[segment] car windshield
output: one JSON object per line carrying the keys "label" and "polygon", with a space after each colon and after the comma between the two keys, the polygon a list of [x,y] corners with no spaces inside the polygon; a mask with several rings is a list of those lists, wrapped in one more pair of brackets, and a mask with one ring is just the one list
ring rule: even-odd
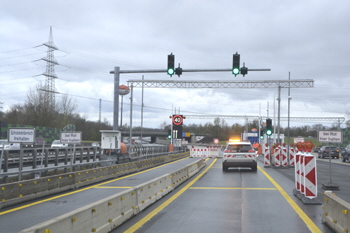
{"label": "car windshield", "polygon": [[61,144],[60,140],[54,140],[52,144]]}
{"label": "car windshield", "polygon": [[236,144],[238,145],[228,145],[227,150],[230,150],[232,152],[249,152],[250,150],[254,150],[253,149],[251,145],[242,145]]}

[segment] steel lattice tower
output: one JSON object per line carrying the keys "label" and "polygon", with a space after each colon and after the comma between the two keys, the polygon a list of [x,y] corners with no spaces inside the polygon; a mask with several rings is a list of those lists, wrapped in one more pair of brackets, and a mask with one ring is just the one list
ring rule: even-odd
{"label": "steel lattice tower", "polygon": [[55,46],[55,45],[53,41],[52,31],[52,27],[50,27],[50,31],[49,38],[48,42],[43,44],[43,45],[47,47],[47,56],[41,59],[42,60],[47,62],[46,66],[46,70],[42,75],[46,76],[44,89],[48,92],[48,95],[47,95],[49,103],[55,106],[55,91],[56,93],[55,86],[55,79],[58,78],[56,74],[54,69],[55,65],[59,65],[59,64],[54,57],[54,51],[59,49]]}

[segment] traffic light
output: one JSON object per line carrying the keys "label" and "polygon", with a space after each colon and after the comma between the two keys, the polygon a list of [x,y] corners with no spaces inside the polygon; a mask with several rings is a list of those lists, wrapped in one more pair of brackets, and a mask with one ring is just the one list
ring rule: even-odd
{"label": "traffic light", "polygon": [[246,67],[242,67],[240,70],[240,71],[243,76],[244,77],[248,72],[248,68]]}
{"label": "traffic light", "polygon": [[237,53],[233,55],[233,59],[232,72],[235,76],[239,74],[240,72],[240,55],[236,52]]}
{"label": "traffic light", "polygon": [[175,74],[178,75],[179,78],[182,73],[182,68],[179,67],[175,69]]}
{"label": "traffic light", "polygon": [[171,139],[172,138],[171,131],[169,128],[168,133],[168,139]]}
{"label": "traffic light", "polygon": [[260,139],[264,139],[264,130],[262,128],[260,131]]}
{"label": "traffic light", "polygon": [[174,75],[175,71],[175,67],[174,69],[175,63],[175,56],[171,53],[172,54],[168,55],[168,59],[167,72],[170,76]]}
{"label": "traffic light", "polygon": [[266,118],[266,135],[271,136],[272,134],[272,119],[268,118],[267,120]]}

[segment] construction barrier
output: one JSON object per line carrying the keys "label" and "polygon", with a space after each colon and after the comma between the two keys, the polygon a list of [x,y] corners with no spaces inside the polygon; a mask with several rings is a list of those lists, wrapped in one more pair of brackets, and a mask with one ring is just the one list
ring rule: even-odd
{"label": "construction barrier", "polygon": [[294,194],[306,204],[319,204],[316,199],[317,195],[317,175],[316,158],[310,153],[313,146],[311,142],[307,142],[303,143],[297,143],[297,149],[298,151],[295,156],[296,161],[295,164],[295,187]]}
{"label": "construction barrier", "polygon": [[305,194],[304,179],[304,171],[305,173],[304,160],[305,155],[302,151],[300,154],[299,164],[300,162],[300,168],[299,166],[300,172],[299,180],[300,184],[300,193]]}
{"label": "construction barrier", "polygon": [[288,166],[288,156],[287,149],[285,144],[283,144],[283,146],[281,148],[280,152],[280,156],[281,166],[286,167]]}
{"label": "construction barrier", "polygon": [[196,158],[199,157],[203,158],[214,157],[218,157],[219,155],[219,147],[217,146],[197,146],[191,145],[193,146],[188,146],[188,148],[190,151],[190,157]]}
{"label": "construction barrier", "polygon": [[268,144],[266,144],[268,143],[264,144],[263,153],[264,151],[263,155],[264,153],[264,167],[269,167],[271,166],[270,155],[270,149]]}
{"label": "construction barrier", "polygon": [[331,191],[325,191],[324,196],[323,203],[323,207],[324,213],[322,217],[322,222],[325,223],[336,232],[349,232],[350,226],[350,203],[347,202],[338,197]]}
{"label": "construction barrier", "polygon": [[280,153],[281,149],[280,145],[278,145],[275,147],[274,154],[274,164],[276,167],[280,167],[281,166]]}
{"label": "construction barrier", "polygon": [[300,167],[300,156],[301,152],[299,151],[298,150],[295,156],[295,188],[299,193],[301,189],[300,180],[300,172],[301,174]]}
{"label": "construction barrier", "polygon": [[310,153],[306,153],[304,157],[304,179],[305,197],[312,199],[317,197],[317,177],[316,160],[315,156],[314,156]]}
{"label": "construction barrier", "polygon": [[295,155],[296,151],[292,144],[291,144],[289,148],[289,166],[294,167],[295,165]]}

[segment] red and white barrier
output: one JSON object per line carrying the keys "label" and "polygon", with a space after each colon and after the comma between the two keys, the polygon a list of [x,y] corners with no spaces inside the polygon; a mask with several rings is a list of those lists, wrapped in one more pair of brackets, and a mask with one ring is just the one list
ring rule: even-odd
{"label": "red and white barrier", "polygon": [[281,148],[280,152],[280,156],[281,166],[286,167],[288,166],[288,158],[287,147],[286,149],[285,144],[283,144],[283,146]]}
{"label": "red and white barrier", "polygon": [[190,157],[198,157],[202,158],[215,157],[219,155],[219,148],[215,146],[189,146],[190,152]]}
{"label": "red and white barrier", "polygon": [[280,145],[278,145],[275,147],[274,156],[274,164],[276,167],[280,167],[281,165],[281,158],[280,160],[281,149]]}
{"label": "red and white barrier", "polygon": [[271,166],[270,157],[270,148],[268,144],[266,143],[264,146],[263,150],[264,158],[264,167],[269,167]]}
{"label": "red and white barrier", "polygon": [[304,185],[305,191],[304,193],[306,198],[312,199],[317,197],[317,177],[316,160],[315,155],[314,157],[311,153],[307,153],[304,157]]}
{"label": "red and white barrier", "polygon": [[299,158],[300,166],[300,174],[299,178],[300,186],[300,191],[303,195],[305,193],[304,180],[304,169],[305,171],[304,164],[304,158],[305,156],[303,152],[301,152],[300,155],[300,160]]}
{"label": "red and white barrier", "polygon": [[207,146],[207,147],[209,151],[209,157],[218,157],[219,155],[219,147],[217,146]]}
{"label": "red and white barrier", "polygon": [[296,152],[295,148],[292,147],[292,145],[290,145],[289,150],[289,166],[294,167],[295,165],[295,158],[296,154],[295,150]]}
{"label": "red and white barrier", "polygon": [[301,174],[300,167],[300,151],[298,151],[295,156],[295,186],[296,190],[300,192],[301,189],[300,184],[300,172]]}
{"label": "red and white barrier", "polygon": [[[295,156],[296,161],[295,162],[295,191],[302,193],[305,198],[303,199],[312,199],[317,198],[317,174],[316,161],[316,157],[310,153],[313,146],[311,142],[297,144],[298,151]],[[307,152],[301,152],[303,151],[309,151]],[[311,200],[309,201],[315,201]]]}

